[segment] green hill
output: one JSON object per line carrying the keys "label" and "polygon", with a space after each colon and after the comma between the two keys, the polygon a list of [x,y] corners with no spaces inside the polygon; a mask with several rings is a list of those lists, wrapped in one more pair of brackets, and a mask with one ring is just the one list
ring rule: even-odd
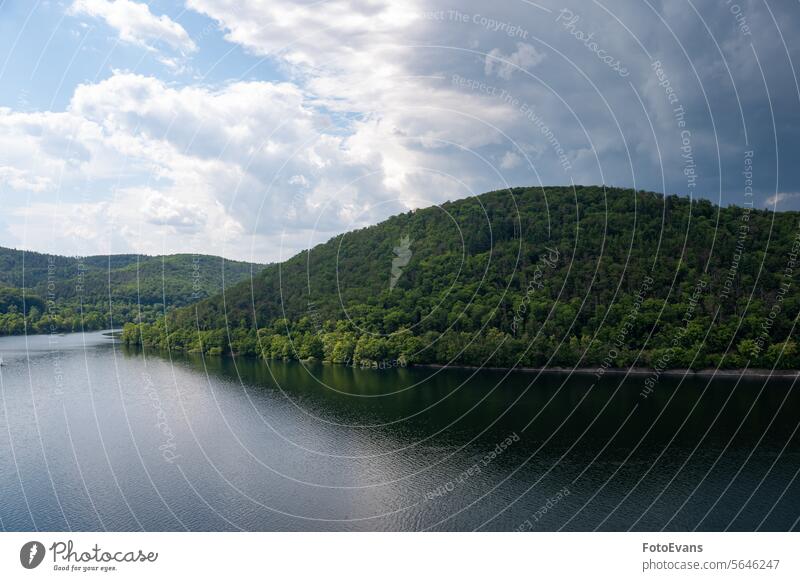
{"label": "green hill", "polygon": [[189,308],[179,309],[152,325],[127,326],[124,336],[131,343],[219,353],[253,354],[281,358],[312,358],[377,366],[434,363],[486,365],[617,367],[633,364],[658,368],[772,366],[797,368],[800,356],[789,334],[800,306],[800,296],[793,271],[800,246],[798,212],[775,213],[732,206],[720,208],[707,201],[610,188],[580,187],[519,188],[499,191],[395,216],[375,226],[344,234],[298,255]]}
{"label": "green hill", "polygon": [[118,255],[79,257],[66,257],[5,248],[0,248],[0,334],[16,334],[25,332],[26,323],[28,333],[110,328],[112,321],[115,326],[133,320],[152,321],[167,310],[186,305],[220,293],[224,287],[250,278],[251,273],[260,271],[263,266],[242,262],[225,260],[214,256],[185,254],[164,256]]}

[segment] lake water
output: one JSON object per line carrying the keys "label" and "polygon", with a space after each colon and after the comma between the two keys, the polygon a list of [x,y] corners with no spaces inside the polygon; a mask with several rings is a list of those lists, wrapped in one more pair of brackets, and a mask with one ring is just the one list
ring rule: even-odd
{"label": "lake water", "polygon": [[0,370],[0,526],[6,530],[668,530],[796,530],[800,509],[799,395],[791,379],[660,379],[650,397],[640,395],[645,377],[607,377],[595,385],[593,376],[423,368],[368,370],[318,364],[280,363],[149,353],[127,349],[101,333],[0,338],[0,352],[6,364]]}

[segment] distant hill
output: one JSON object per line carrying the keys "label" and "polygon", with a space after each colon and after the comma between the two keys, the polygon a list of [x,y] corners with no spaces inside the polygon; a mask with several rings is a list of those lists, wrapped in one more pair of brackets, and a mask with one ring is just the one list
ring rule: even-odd
{"label": "distant hill", "polygon": [[617,367],[633,364],[661,368],[689,367],[800,366],[800,355],[789,332],[800,307],[800,290],[793,270],[800,246],[798,212],[775,213],[733,206],[721,208],[708,201],[622,189],[577,186],[503,190],[395,216],[378,225],[344,234],[296,256],[191,307],[177,310],[154,324],[127,328],[127,341],[182,349],[369,364],[452,363],[482,365]]}
{"label": "distant hill", "polygon": [[28,332],[48,332],[53,321],[58,331],[80,330],[81,326],[81,305],[83,309],[83,327],[89,329],[108,328],[114,315],[114,325],[137,319],[150,320],[175,307],[184,306],[219,293],[228,285],[243,281],[262,269],[263,265],[227,260],[215,256],[183,254],[163,256],[125,255],[92,256],[80,258],[51,255],[0,247],[0,334],[15,334],[25,331],[24,314],[34,314],[28,321]]}

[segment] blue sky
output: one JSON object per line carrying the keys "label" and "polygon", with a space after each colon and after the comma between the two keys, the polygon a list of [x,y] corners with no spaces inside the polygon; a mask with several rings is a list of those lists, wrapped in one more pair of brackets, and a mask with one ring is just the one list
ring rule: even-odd
{"label": "blue sky", "polygon": [[[101,18],[88,17],[85,13],[69,14],[70,2],[21,2],[17,0],[6,0],[1,9],[0,32],[0,52],[3,56],[3,83],[0,87],[0,101],[5,107],[45,110],[66,108],[76,84],[95,82],[112,74],[116,70],[134,70],[144,75],[164,76],[169,68],[159,61],[159,55],[170,52],[165,42],[151,42],[154,46],[168,49],[161,52],[153,52],[138,44],[120,40],[118,32]],[[239,45],[226,42],[221,31],[214,21],[175,2],[148,2],[150,10],[155,15],[163,15],[180,24],[191,38],[203,47],[194,58],[186,61],[186,71],[168,71],[174,83],[191,83],[201,79],[205,82],[220,83],[230,79],[257,78],[280,78],[280,74],[270,60],[247,54]],[[219,61],[225,66],[214,66]]]}
{"label": "blue sky", "polygon": [[134,0],[0,1],[0,244],[62,254],[207,252],[263,262],[280,259],[346,230],[371,224],[397,212],[513,185],[606,184],[704,197],[720,203],[787,209],[800,209],[800,171],[796,166],[800,93],[796,74],[798,4],[771,1],[671,2],[479,2],[348,0],[331,2],[202,0],[138,2]]}

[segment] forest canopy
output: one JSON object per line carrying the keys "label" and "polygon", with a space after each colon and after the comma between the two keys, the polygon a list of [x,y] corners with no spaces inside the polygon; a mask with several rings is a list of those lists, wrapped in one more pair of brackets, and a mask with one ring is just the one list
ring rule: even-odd
{"label": "forest canopy", "polygon": [[800,304],[795,272],[800,244],[798,212],[777,213],[628,189],[575,186],[502,190],[399,215],[374,226],[343,234],[298,255],[195,305],[175,310],[154,322],[125,325],[124,338],[127,343],[163,348],[286,359],[312,359],[361,365],[386,366],[426,363],[504,366],[544,366],[692,368],[800,367],[793,328]]}
{"label": "forest canopy", "polygon": [[264,266],[225,260],[219,257],[187,254],[155,257],[129,254],[85,257],[66,257],[4,248],[0,248],[0,335],[63,332],[117,328],[126,322],[152,322],[173,308],[188,305],[221,292],[223,285],[223,270],[226,284],[234,284],[261,270]]}

